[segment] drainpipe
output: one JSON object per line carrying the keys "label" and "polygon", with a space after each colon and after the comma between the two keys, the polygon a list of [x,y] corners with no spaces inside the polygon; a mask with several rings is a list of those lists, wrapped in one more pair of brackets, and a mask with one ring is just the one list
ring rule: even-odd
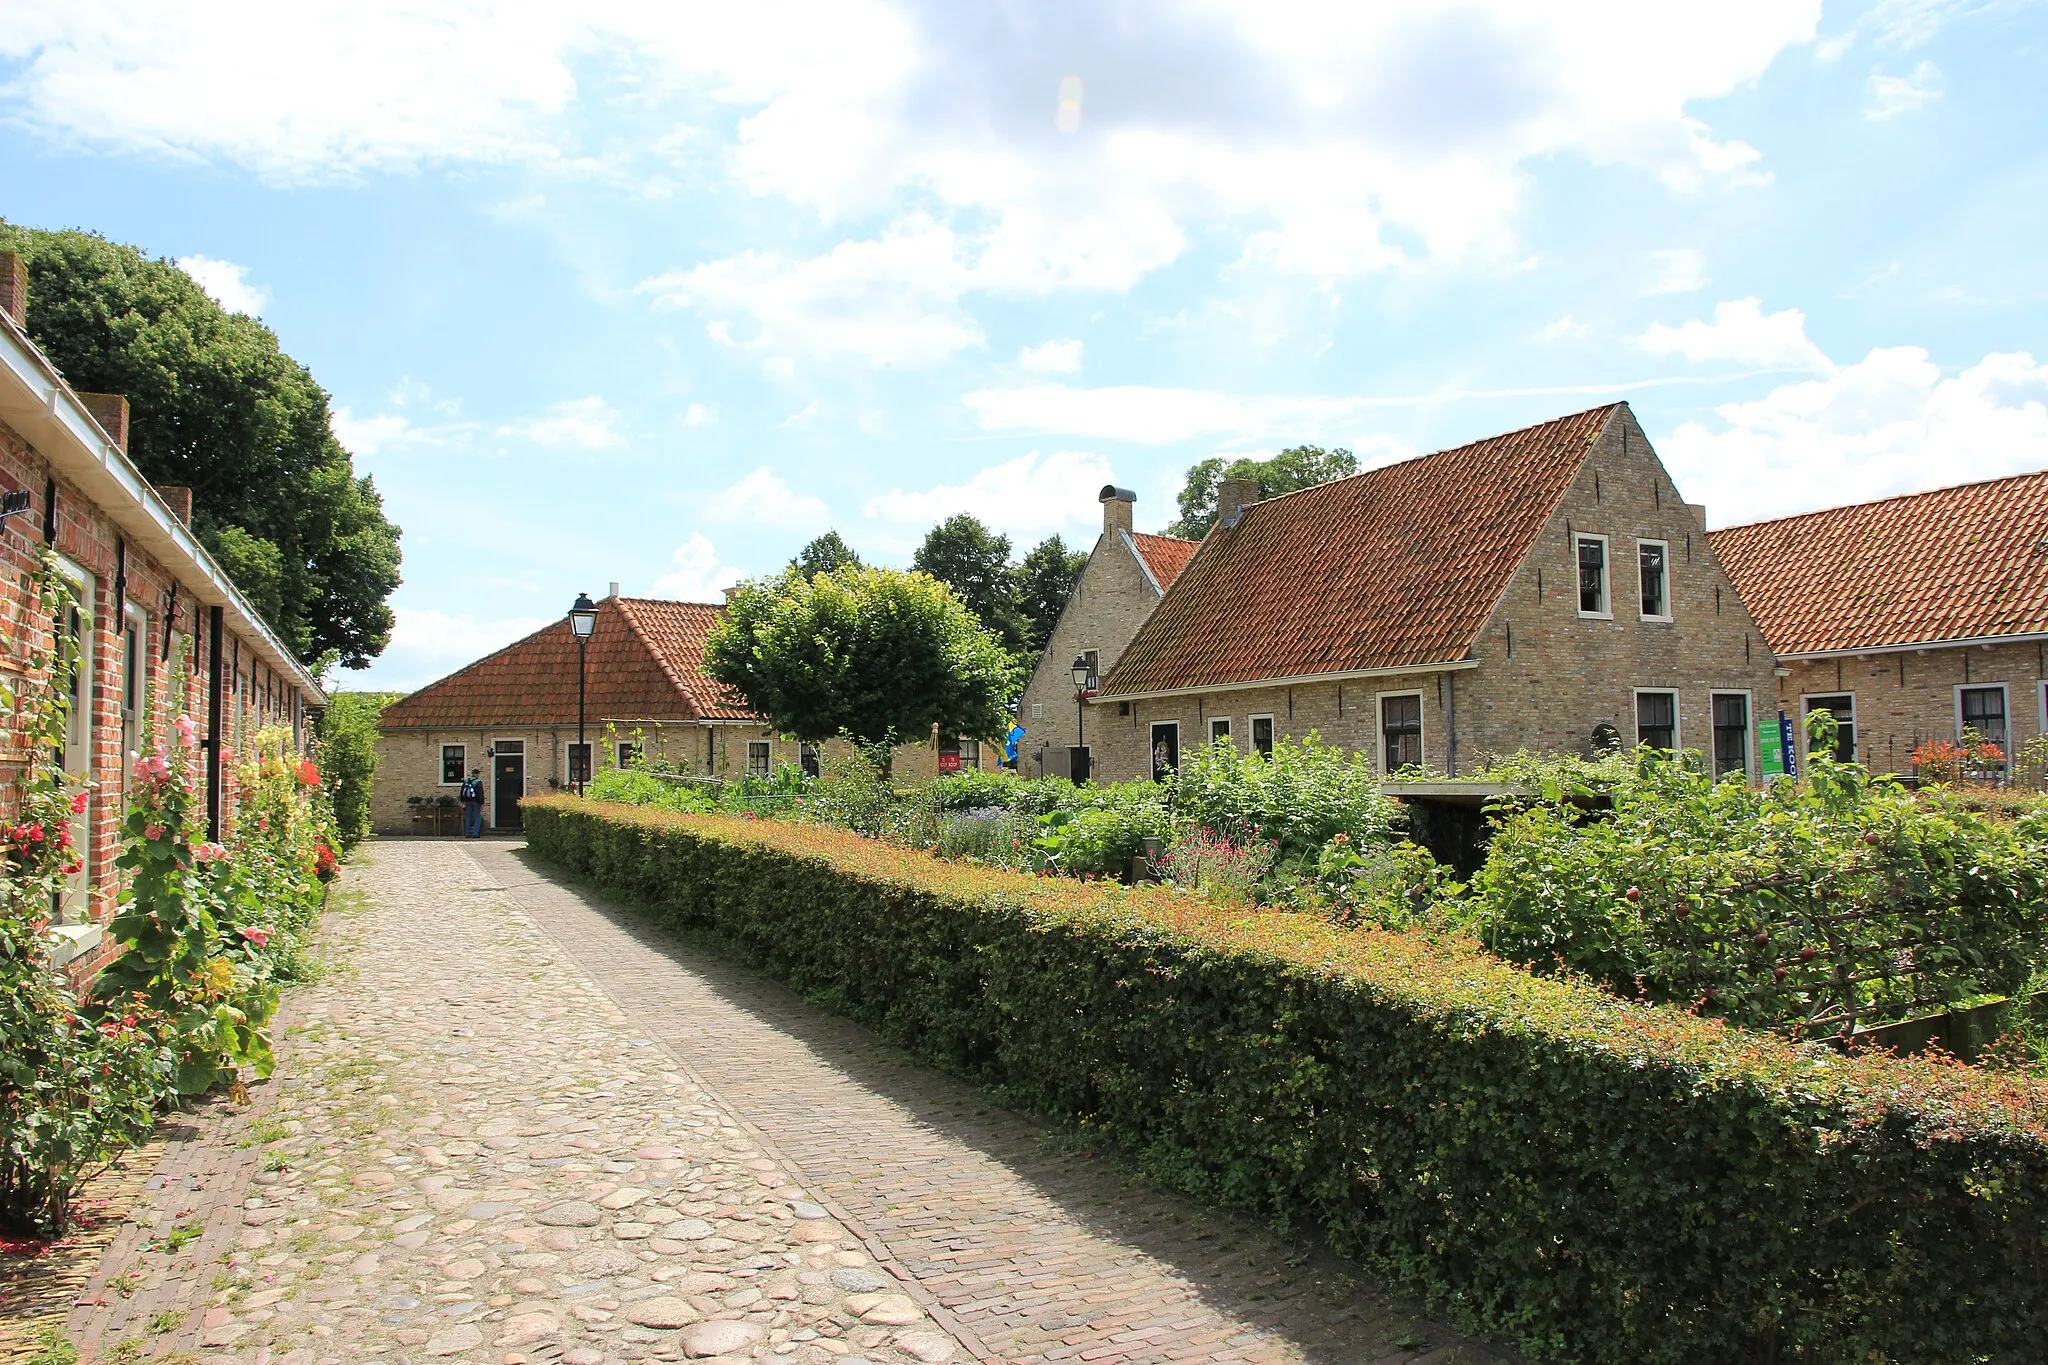
{"label": "drainpipe", "polygon": [[1446,747],[1447,775],[1453,778],[1457,776],[1457,739],[1455,727],[1455,672],[1443,675],[1445,679]]}
{"label": "drainpipe", "polygon": [[219,605],[209,608],[208,627],[208,648],[210,657],[207,706],[206,785],[207,836],[213,842],[219,841],[222,802],[220,752],[223,698],[222,649],[223,609]]}

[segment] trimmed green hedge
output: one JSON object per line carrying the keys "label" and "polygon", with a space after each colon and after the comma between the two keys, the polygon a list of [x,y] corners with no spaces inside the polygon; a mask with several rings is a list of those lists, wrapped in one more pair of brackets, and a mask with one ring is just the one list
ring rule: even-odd
{"label": "trimmed green hedge", "polygon": [[1337,928],[1294,914],[1234,915],[1173,891],[1030,877],[945,862],[833,829],[661,812],[547,796],[524,806],[533,850],[642,902],[667,923],[712,929],[788,983],[1029,1108],[1082,1123],[1138,1153],[1154,1174],[1215,1201],[1319,1224],[1336,1243],[1468,1322],[1511,1337],[1543,1358],[1638,1362],[2040,1360],[2048,1334],[2048,1087],[1932,1061],[1843,1057],[1511,968],[1459,939]]}

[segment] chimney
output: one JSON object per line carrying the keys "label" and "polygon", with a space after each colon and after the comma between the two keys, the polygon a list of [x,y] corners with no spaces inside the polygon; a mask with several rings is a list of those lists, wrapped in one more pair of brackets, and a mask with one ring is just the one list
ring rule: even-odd
{"label": "chimney", "polygon": [[184,486],[156,486],[155,491],[166,504],[180,523],[189,526],[191,521],[193,498],[192,488]]}
{"label": "chimney", "polygon": [[16,327],[25,331],[28,294],[28,273],[25,263],[16,252],[0,252],[0,310],[13,320]]}
{"label": "chimney", "polygon": [[1224,479],[1218,485],[1217,517],[1213,529],[1226,529],[1236,524],[1244,508],[1260,500],[1260,487],[1257,479]]}
{"label": "chimney", "polygon": [[1691,513],[1699,528],[1702,532],[1706,532],[1707,522],[1707,510],[1703,504],[1685,504],[1687,510]]}
{"label": "chimney", "polygon": [[77,395],[86,408],[117,447],[126,453],[129,446],[130,403],[123,395],[81,392]]}
{"label": "chimney", "polygon": [[1106,535],[1116,531],[1131,532],[1134,524],[1133,516],[1136,497],[1135,491],[1106,484],[1098,495],[1103,508],[1103,533]]}
{"label": "chimney", "polygon": [[608,599],[617,599],[620,595],[620,583],[617,581],[610,581],[609,586]]}

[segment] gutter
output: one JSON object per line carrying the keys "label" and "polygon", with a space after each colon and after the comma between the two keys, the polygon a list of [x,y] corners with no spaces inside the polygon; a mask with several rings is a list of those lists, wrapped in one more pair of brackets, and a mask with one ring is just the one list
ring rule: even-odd
{"label": "gutter", "polygon": [[76,392],[7,313],[0,315],[0,416],[22,434],[55,471],[79,488],[125,535],[149,552],[195,595],[199,604],[222,612],[228,627],[251,643],[252,651],[277,673],[290,679],[313,707],[328,700],[318,680],[271,629],[197,539],[90,414]]}
{"label": "gutter", "polygon": [[2048,631],[1994,636],[1956,638],[1890,645],[1774,654],[1780,663],[1827,660],[1947,649],[2048,642]]}
{"label": "gutter", "polygon": [[1139,692],[1099,692],[1091,696],[1091,704],[1109,701],[1124,702],[1266,688],[1328,683],[1406,675],[1452,673],[1478,668],[1480,660],[1463,660],[1380,668],[1204,684]]}

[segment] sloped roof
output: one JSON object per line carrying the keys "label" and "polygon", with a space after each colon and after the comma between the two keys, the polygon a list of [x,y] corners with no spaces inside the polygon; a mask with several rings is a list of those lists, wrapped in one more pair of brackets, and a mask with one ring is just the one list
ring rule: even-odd
{"label": "sloped roof", "polygon": [[1923,492],[1713,531],[1709,541],[1775,654],[1781,656],[2048,632],[2048,471]]}
{"label": "sloped roof", "polygon": [[1201,541],[1133,532],[1131,538],[1141,558],[1163,592],[1172,585],[1200,547]]}
{"label": "sloped roof", "polygon": [[1213,532],[1103,681],[1104,697],[1458,661],[1465,656],[1514,572],[1584,461],[1589,446],[1623,406],[1617,403],[1253,504],[1233,527]]}
{"label": "sloped roof", "polygon": [[[587,721],[747,719],[751,714],[728,700],[702,670],[703,641],[722,610],[719,606],[648,599],[608,598],[598,604],[598,616],[588,648],[585,709]],[[574,723],[577,714],[578,650],[566,617],[392,704],[379,715],[381,728],[457,728]]]}

